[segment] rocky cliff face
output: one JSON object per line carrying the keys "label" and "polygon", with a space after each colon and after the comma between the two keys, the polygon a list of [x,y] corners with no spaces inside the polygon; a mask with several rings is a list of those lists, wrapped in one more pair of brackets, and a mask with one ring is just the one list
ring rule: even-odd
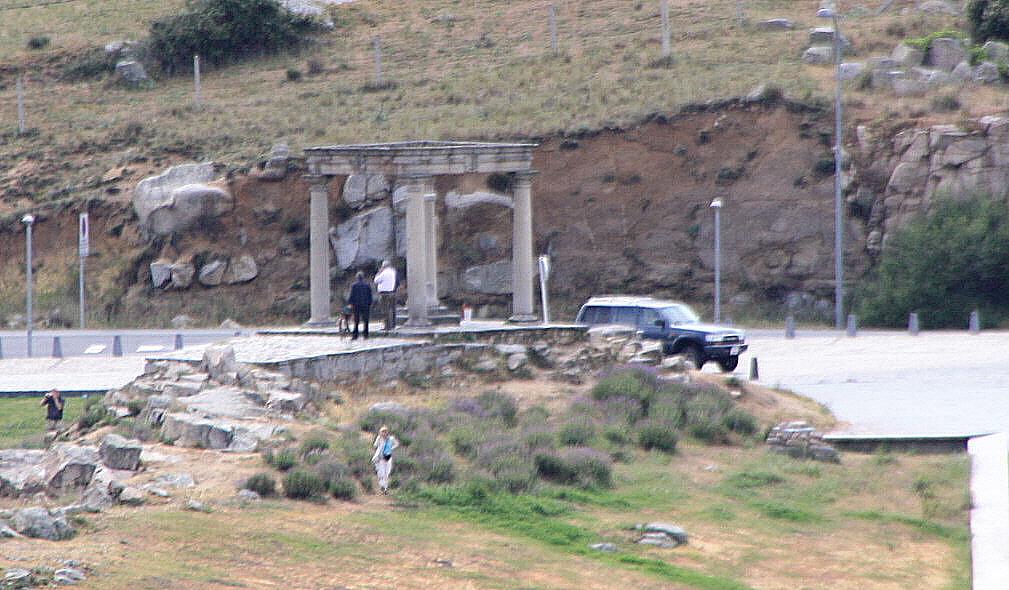
{"label": "rocky cliff face", "polygon": [[1009,192],[1009,118],[991,116],[965,122],[962,126],[949,124],[907,128],[894,133],[861,125],[857,130],[857,146],[848,189],[852,212],[863,217],[868,226],[863,250],[871,256],[877,256],[886,240],[897,229],[914,217],[927,211],[935,199],[987,195],[1004,200]]}

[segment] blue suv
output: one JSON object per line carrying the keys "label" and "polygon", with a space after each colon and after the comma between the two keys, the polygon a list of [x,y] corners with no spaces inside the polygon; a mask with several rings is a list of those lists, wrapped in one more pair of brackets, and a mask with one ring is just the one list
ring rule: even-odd
{"label": "blue suv", "polygon": [[601,296],[591,298],[584,304],[577,315],[576,322],[588,325],[618,324],[636,327],[644,338],[662,340],[664,354],[681,354],[693,362],[699,370],[708,360],[716,361],[724,372],[732,372],[738,365],[739,355],[747,349],[744,331],[721,326],[701,323],[699,316],[688,306],[682,303],[637,296]]}

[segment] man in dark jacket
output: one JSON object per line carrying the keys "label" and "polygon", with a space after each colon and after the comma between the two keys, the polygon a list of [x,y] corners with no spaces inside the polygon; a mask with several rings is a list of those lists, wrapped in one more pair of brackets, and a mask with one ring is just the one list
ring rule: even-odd
{"label": "man in dark jacket", "polygon": [[363,335],[366,340],[369,336],[369,328],[370,308],[372,304],[372,294],[370,285],[365,281],[363,272],[357,272],[355,283],[352,285],[348,302],[353,307],[354,323],[354,327],[352,335],[352,340],[357,340],[359,332],[359,323],[363,322],[364,326]]}

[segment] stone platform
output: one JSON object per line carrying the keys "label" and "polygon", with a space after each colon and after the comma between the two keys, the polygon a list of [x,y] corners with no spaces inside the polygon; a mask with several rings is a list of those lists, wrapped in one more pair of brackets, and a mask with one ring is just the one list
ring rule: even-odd
{"label": "stone platform", "polygon": [[[411,327],[399,326],[392,335],[393,339],[410,340],[423,339],[438,343],[465,342],[480,341],[484,343],[510,343],[544,341],[550,342],[578,340],[587,332],[587,326],[577,324],[544,323],[514,323],[498,320],[461,321],[458,325],[434,325],[426,327]],[[342,334],[335,328],[295,327],[291,328],[257,330],[256,335],[273,336],[306,336],[310,335],[336,337]]]}

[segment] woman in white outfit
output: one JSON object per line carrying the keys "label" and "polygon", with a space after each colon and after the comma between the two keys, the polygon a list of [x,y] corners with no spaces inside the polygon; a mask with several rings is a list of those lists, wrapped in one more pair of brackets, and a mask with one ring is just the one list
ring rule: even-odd
{"label": "woman in white outfit", "polygon": [[382,426],[374,443],[375,452],[371,460],[375,466],[380,488],[382,494],[387,494],[389,485],[389,479],[392,468],[392,460],[393,452],[399,445],[397,439],[391,435],[387,426]]}

